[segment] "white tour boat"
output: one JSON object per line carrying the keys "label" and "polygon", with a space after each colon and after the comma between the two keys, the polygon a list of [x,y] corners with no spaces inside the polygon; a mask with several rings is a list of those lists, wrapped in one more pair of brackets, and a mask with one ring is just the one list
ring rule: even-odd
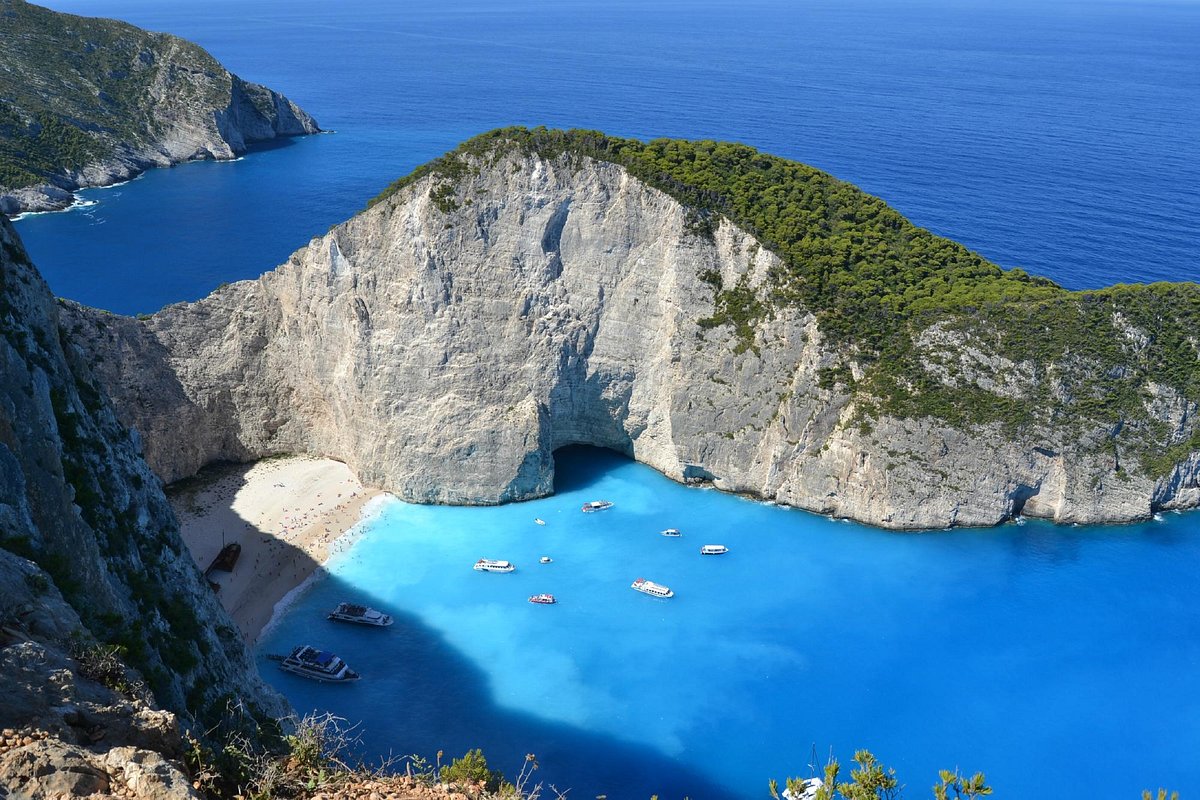
{"label": "white tour boat", "polygon": [[547,564],[552,563],[553,559],[548,556],[543,556],[539,558],[539,563],[543,564]]}
{"label": "white tour boat", "polygon": [[598,500],[596,501],[591,501],[583,505],[581,510],[585,513],[589,513],[597,511],[609,509],[614,505],[612,502],[604,500]]}
{"label": "white tour boat", "polygon": [[551,594],[539,594],[530,597],[528,602],[535,604],[556,604],[556,598]]}
{"label": "white tour boat", "polygon": [[349,668],[345,662],[334,654],[306,645],[297,646],[287,657],[274,656],[272,660],[277,660],[281,670],[317,681],[324,682],[343,683],[359,680],[360,675]]}
{"label": "white tour boat", "polygon": [[725,546],[720,544],[709,544],[707,545],[703,545],[700,551],[701,555],[716,555],[728,553],[729,549]]}
{"label": "white tour boat", "polygon": [[639,577],[631,585],[633,589],[656,597],[669,598],[674,596],[674,592],[668,587],[647,580]]}
{"label": "white tour boat", "polygon": [[546,523],[543,519],[539,518],[535,518],[535,523],[539,525],[546,525]]}
{"label": "white tour boat", "polygon": [[823,786],[823,781],[819,778],[814,777],[806,779],[797,779],[795,788],[796,792],[789,788],[782,793],[783,800],[815,800],[820,790]]}
{"label": "white tour boat", "polygon": [[682,536],[681,532],[677,529],[672,528],[668,528],[660,532],[661,535],[665,537],[680,537]]}
{"label": "white tour boat", "polygon": [[358,624],[383,627],[393,625],[393,620],[391,616],[362,605],[343,602],[332,612],[327,615],[328,619]]}
{"label": "white tour boat", "polygon": [[473,569],[477,571],[498,572],[511,572],[515,570],[515,565],[507,561],[502,560],[480,559],[474,565]]}

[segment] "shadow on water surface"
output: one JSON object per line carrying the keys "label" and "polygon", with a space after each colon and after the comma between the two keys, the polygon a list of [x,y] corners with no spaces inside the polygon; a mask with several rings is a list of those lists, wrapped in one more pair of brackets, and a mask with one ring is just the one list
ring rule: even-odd
{"label": "shadow on water surface", "polygon": [[617,468],[637,463],[631,457],[617,451],[601,447],[586,445],[568,445],[556,449],[553,454],[555,469],[554,490],[557,495],[585,488],[594,484],[597,478]]}
{"label": "shadow on water surface", "polygon": [[[740,796],[705,774],[652,747],[503,706],[484,671],[422,619],[344,579],[321,570],[292,610],[284,614],[261,638],[258,663],[263,676],[289,699],[298,713],[327,712],[346,721],[360,737],[356,755],[369,764],[391,756],[417,755],[434,762],[437,751],[444,751],[443,764],[473,748],[481,748],[491,767],[514,779],[528,753],[536,754],[540,767],[533,780],[569,791],[571,797],[647,798],[655,794],[667,800],[686,798],[725,800]],[[320,685],[279,671],[265,654],[281,653],[302,642],[334,651],[364,676],[360,682],[347,686]],[[587,487],[608,472],[634,463],[625,455],[596,447],[570,446],[556,451],[556,493]],[[330,622],[316,611],[351,599],[391,613],[396,624],[384,630]]]}
{"label": "shadow on water surface", "polygon": [[299,142],[300,137],[290,136],[283,136],[270,139],[246,144],[246,155],[275,150],[279,150],[296,146]]}
{"label": "shadow on water surface", "polygon": [[[367,764],[384,757],[416,754],[433,762],[438,751],[444,751],[443,764],[472,748],[481,748],[491,767],[514,779],[528,753],[536,754],[540,767],[533,781],[570,791],[570,797],[648,798],[655,793],[666,800],[688,797],[721,800],[739,796],[702,774],[653,749],[500,706],[483,671],[416,616],[397,609],[337,577],[327,575],[309,589],[332,606],[340,599],[352,598],[392,614],[396,624],[384,630],[333,623],[314,616],[310,622],[284,619],[260,650],[260,666],[266,678],[289,698],[300,715],[313,711],[328,712],[356,726],[361,737],[357,754]],[[303,642],[335,651],[364,676],[360,682],[346,687],[317,684],[276,671],[264,655]]]}
{"label": "shadow on water surface", "polygon": [[[1060,565],[1078,562],[1083,556],[1101,544],[1117,545],[1135,542],[1151,544],[1157,547],[1177,548],[1189,538],[1184,525],[1168,525],[1180,512],[1170,512],[1165,518],[1121,524],[1108,524],[1073,526],[1042,519],[1029,520],[1020,525],[1008,524],[992,529],[1004,534],[1010,543],[1011,551],[1023,560],[1052,565]],[[1181,512],[1192,516],[1198,512]]]}
{"label": "shadow on water surface", "polygon": [[[422,620],[322,569],[304,551],[241,517],[231,506],[253,464],[222,463],[205,468],[199,476],[170,485],[168,492],[177,507],[202,520],[210,535],[190,543],[202,571],[225,543],[240,542],[244,551],[235,570],[237,581],[220,594],[221,600],[239,602],[229,591],[281,595],[299,576],[315,570],[318,577],[305,591],[309,599],[327,599],[329,608],[347,597],[386,610],[397,622],[384,630],[332,623],[319,616],[301,620],[285,614],[275,631],[265,630],[257,659],[262,675],[288,698],[300,716],[316,709],[342,718],[362,736],[356,755],[367,763],[378,763],[382,757],[416,754],[433,762],[439,749],[445,752],[444,763],[472,748],[482,748],[491,767],[515,778],[527,753],[535,753],[541,766],[534,779],[570,792],[573,797],[592,797],[605,793],[612,797],[735,798],[733,792],[655,749],[500,706],[485,673]],[[302,642],[336,651],[364,675],[362,682],[351,686],[326,686],[282,673],[264,656],[268,652],[283,652]],[[598,476],[632,461],[614,451],[572,446],[557,453],[564,463],[558,491],[587,486]],[[257,627],[252,623],[241,632],[251,639]]]}

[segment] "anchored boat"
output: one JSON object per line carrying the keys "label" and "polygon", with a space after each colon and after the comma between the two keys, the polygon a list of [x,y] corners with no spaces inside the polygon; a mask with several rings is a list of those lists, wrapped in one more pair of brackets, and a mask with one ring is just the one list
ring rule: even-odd
{"label": "anchored boat", "polygon": [[681,532],[677,529],[672,528],[668,528],[660,532],[661,535],[665,537],[680,537],[682,536]]}
{"label": "anchored boat", "polygon": [[540,594],[529,597],[529,602],[536,604],[555,604],[557,599],[551,594]]}
{"label": "anchored boat", "polygon": [[730,550],[726,546],[719,544],[709,544],[707,545],[703,545],[700,551],[701,555],[717,555],[726,553]]}
{"label": "anchored boat", "polygon": [[669,587],[655,583],[639,577],[631,585],[633,589],[656,597],[669,598],[674,596],[674,592]]}
{"label": "anchored boat", "polygon": [[360,675],[349,668],[343,660],[331,653],[306,645],[296,647],[288,656],[272,656],[271,659],[279,661],[280,670],[321,682],[344,683],[360,680]]}
{"label": "anchored boat", "polygon": [[604,500],[599,500],[595,501],[591,501],[583,505],[581,510],[585,513],[589,513],[608,509],[614,506],[612,502]]}
{"label": "anchored boat", "polygon": [[362,605],[343,602],[332,612],[327,615],[328,619],[358,624],[383,627],[393,625],[393,620],[391,616]]}
{"label": "anchored boat", "polygon": [[539,558],[539,563],[543,564],[547,564],[552,563],[553,559],[548,556],[543,556]]}
{"label": "anchored boat", "polygon": [[507,561],[502,560],[480,559],[474,565],[473,569],[477,571],[498,572],[511,572],[515,570],[515,565]]}
{"label": "anchored boat", "polygon": [[797,779],[794,792],[792,788],[785,789],[782,795],[785,800],[814,800],[823,786],[823,781],[819,778]]}

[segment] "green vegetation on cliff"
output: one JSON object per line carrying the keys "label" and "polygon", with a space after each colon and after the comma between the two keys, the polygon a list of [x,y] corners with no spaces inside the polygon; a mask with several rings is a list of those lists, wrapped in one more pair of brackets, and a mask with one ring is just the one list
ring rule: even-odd
{"label": "green vegetation on cliff", "polygon": [[483,134],[389,186],[371,205],[428,176],[436,181],[438,206],[448,213],[455,209],[454,188],[461,178],[512,153],[618,164],[642,181],[674,197],[689,210],[688,230],[709,237],[723,217],[756,237],[783,260],[762,287],[722,286],[717,275],[701,276],[713,285],[715,312],[701,326],[731,325],[739,341],[738,352],[753,348],[757,326],[783,308],[798,307],[816,314],[823,336],[845,356],[842,364],[829,370],[828,388],[839,384],[856,395],[864,424],[880,412],[897,417],[935,417],[957,426],[997,423],[1009,429],[1039,425],[1052,439],[1057,431],[1074,441],[1083,426],[1107,425],[1113,432],[1106,447],[1133,454],[1141,471],[1159,476],[1200,446],[1200,432],[1169,429],[1148,412],[1148,403],[1185,405],[1200,401],[1200,284],[1120,285],[1097,291],[1071,291],[1019,269],[1004,270],[963,246],[914,225],[881,200],[816,169],[735,143],[661,139],[648,142],[611,137],[594,131],[506,128]]}
{"label": "green vegetation on cliff", "polygon": [[[145,31],[123,22],[62,14],[19,0],[0,0],[0,195],[22,188],[53,183],[65,191],[129,176],[144,168],[195,158],[230,156],[249,142],[280,135],[298,135],[319,130],[312,118],[267,88],[237,79],[200,46],[170,35]],[[55,192],[51,204],[62,199]],[[6,201],[9,214],[14,201]]]}
{"label": "green vegetation on cliff", "polygon": [[0,0],[0,167],[0,187],[14,188],[43,182],[46,175],[79,168],[113,153],[120,142],[138,144],[151,140],[162,124],[152,88],[164,69],[176,69],[167,58],[183,61],[196,77],[197,99],[216,104],[228,95],[229,77],[223,68],[200,47],[168,35],[151,33],[119,21],[87,18],[55,12],[20,0]]}

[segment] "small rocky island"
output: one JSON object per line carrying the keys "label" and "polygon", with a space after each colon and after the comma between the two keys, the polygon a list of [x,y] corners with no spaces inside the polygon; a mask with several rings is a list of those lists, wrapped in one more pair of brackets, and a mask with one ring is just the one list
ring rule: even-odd
{"label": "small rocky island", "polygon": [[71,206],[75,190],[125,181],[148,169],[201,159],[231,159],[246,151],[247,144],[320,131],[314,119],[281,94],[233,75],[202,48],[172,35],[145,31],[123,22],[62,14],[19,0],[0,0],[0,183],[0,214],[55,210]]}

